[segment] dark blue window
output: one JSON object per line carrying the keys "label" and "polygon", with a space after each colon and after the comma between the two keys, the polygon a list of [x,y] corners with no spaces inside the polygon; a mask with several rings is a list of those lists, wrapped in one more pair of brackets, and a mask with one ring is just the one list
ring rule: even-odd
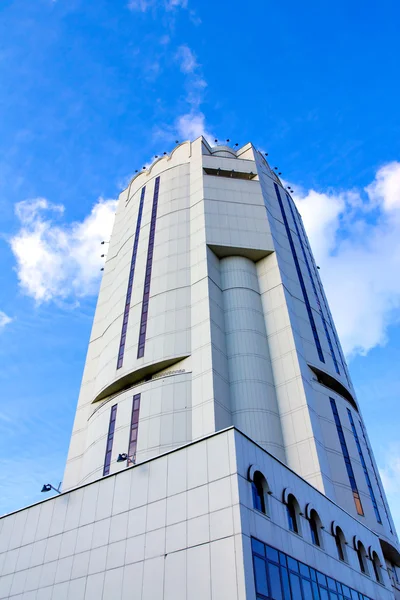
{"label": "dark blue window", "polygon": [[133,284],[138,245],[140,233],[141,223],[145,193],[145,186],[142,188],[139,206],[132,254],[128,284],[125,305],[122,329],[117,362],[117,369],[121,368],[123,364],[124,350],[125,348],[126,334],[129,317],[130,306]]}
{"label": "dark blue window", "polygon": [[368,471],[364,458],[357,431],[355,425],[351,411],[347,409],[348,414],[350,423],[356,444],[359,455],[360,460],[365,476],[371,499],[376,517],[378,522],[382,523],[376,500],[374,492],[372,486]]}
{"label": "dark blue window", "polygon": [[149,298],[153,256],[154,246],[154,241],[158,203],[159,191],[160,177],[155,178],[155,184],[152,209],[150,227],[150,231],[146,266],[144,288],[139,336],[137,358],[143,357],[145,348]]}
{"label": "dark blue window", "polygon": [[114,435],[116,418],[117,410],[117,405],[113,405],[111,409],[108,433],[105,458],[103,472],[103,476],[109,474],[110,468],[112,451]]}
{"label": "dark blue window", "polygon": [[274,184],[275,190],[281,212],[284,225],[294,261],[299,281],[307,311],[311,328],[313,333],[313,335],[319,358],[321,362],[325,362],[315,322],[303,277],[297,255],[290,229],[280,194],[278,186],[275,182]]}
{"label": "dark blue window", "polygon": [[371,464],[375,477],[377,486],[380,493],[381,498],[389,525],[390,531],[393,535],[393,531],[389,514],[383,495],[383,494],[375,467],[372,456],[362,423],[359,420],[359,423],[364,439],[365,444],[368,452]]}
{"label": "dark blue window", "polygon": [[350,484],[351,487],[356,508],[358,514],[363,516],[364,513],[355,478],[344,434],[339,415],[337,409],[336,403],[334,399],[330,398],[330,401],[335,422],[340,443]]}
{"label": "dark blue window", "polygon": [[136,451],[137,445],[138,429],[139,415],[141,394],[137,394],[133,396],[131,417],[130,432],[128,451],[128,459],[127,463],[136,463]]}
{"label": "dark blue window", "polygon": [[252,538],[253,562],[257,600],[334,600],[342,599],[350,600],[362,598],[366,600],[371,600],[367,597],[360,595],[354,590],[329,577],[288,556],[279,551],[279,563],[277,550]]}
{"label": "dark blue window", "polygon": [[298,224],[293,211],[291,202],[292,202],[288,195],[286,195],[289,207],[295,227],[296,231],[300,244],[303,256],[312,286],[319,311],[323,324],[325,333],[328,343],[333,360],[336,372],[340,375],[340,371],[332,343],[328,328],[321,305],[308,259],[301,235],[299,229]]}
{"label": "dark blue window", "polygon": [[334,327],[330,312],[327,303],[320,279],[315,261],[309,244],[301,217],[296,207],[296,212],[304,240],[304,243],[307,247],[311,262],[313,266],[314,273],[325,309],[330,327],[333,334],[340,359],[348,384],[350,385],[350,379],[347,371],[347,367],[344,359],[338,338],[337,333]]}

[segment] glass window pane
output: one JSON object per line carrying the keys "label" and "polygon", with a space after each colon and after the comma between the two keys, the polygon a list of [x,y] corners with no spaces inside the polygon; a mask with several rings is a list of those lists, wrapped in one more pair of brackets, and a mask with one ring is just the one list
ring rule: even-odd
{"label": "glass window pane", "polygon": [[282,590],[280,576],[280,571],[279,567],[273,564],[268,563],[268,567],[270,582],[270,597],[276,600],[282,600]]}
{"label": "glass window pane", "polygon": [[346,586],[343,583],[342,585],[342,591],[345,597],[350,599],[351,598],[350,589]]}
{"label": "glass window pane", "polygon": [[268,591],[266,571],[266,564],[264,560],[254,555],[254,566],[256,585],[256,589],[257,593],[261,593],[268,597]]}
{"label": "glass window pane", "polygon": [[284,553],[280,552],[279,553],[279,560],[280,564],[286,566],[286,555]]}
{"label": "glass window pane", "polygon": [[293,570],[298,572],[299,568],[298,563],[297,561],[288,556],[287,559],[289,569]]}
{"label": "glass window pane", "polygon": [[336,582],[336,581],[329,577],[327,577],[328,588],[331,590],[336,591],[337,591]]}
{"label": "glass window pane", "polygon": [[329,600],[328,591],[322,588],[319,589],[320,595],[321,600]]}
{"label": "glass window pane", "polygon": [[300,569],[300,573],[304,576],[310,578],[310,570],[308,566],[303,564],[304,563],[299,563]]}
{"label": "glass window pane", "polygon": [[299,576],[294,574],[295,573],[290,573],[290,580],[292,595],[293,600],[302,600],[303,597],[302,594]]}
{"label": "glass window pane", "polygon": [[262,556],[266,555],[265,554],[264,549],[264,544],[257,540],[253,538],[252,539],[252,551]]}
{"label": "glass window pane", "polygon": [[330,600],[338,600],[338,594],[334,592],[330,592]]}
{"label": "glass window pane", "polygon": [[313,598],[311,582],[305,579],[302,579],[303,592],[305,600],[313,600]]}
{"label": "glass window pane", "polygon": [[322,573],[318,572],[317,573],[317,580],[320,585],[322,585],[327,586],[326,577]]}
{"label": "glass window pane", "polygon": [[266,554],[267,558],[276,562],[280,562],[278,560],[278,551],[273,548],[269,546],[266,546]]}
{"label": "glass window pane", "polygon": [[283,594],[284,600],[291,600],[291,596],[290,589],[289,581],[288,572],[286,568],[281,568],[281,575],[283,590]]}
{"label": "glass window pane", "polygon": [[314,600],[318,600],[320,599],[319,588],[317,583],[313,581],[312,584],[313,594]]}

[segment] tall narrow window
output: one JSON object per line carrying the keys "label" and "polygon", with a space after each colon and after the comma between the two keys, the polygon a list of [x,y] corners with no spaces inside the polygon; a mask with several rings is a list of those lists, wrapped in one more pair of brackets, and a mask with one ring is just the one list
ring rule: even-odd
{"label": "tall narrow window", "polygon": [[357,545],[356,550],[360,568],[361,572],[367,575],[368,575],[368,569],[366,561],[366,554],[365,549],[362,543],[358,541]]}
{"label": "tall narrow window", "polygon": [[109,474],[110,470],[111,459],[113,443],[115,427],[117,411],[117,405],[111,407],[109,426],[107,440],[106,450],[104,463],[103,476]]}
{"label": "tall narrow window", "polygon": [[155,184],[152,209],[150,227],[148,250],[145,275],[144,288],[140,326],[137,358],[143,357],[145,348],[148,313],[150,292],[150,288],[153,256],[155,233],[158,203],[159,191],[160,177],[156,177]]}
{"label": "tall narrow window", "polygon": [[321,546],[320,533],[320,521],[318,516],[315,510],[312,510],[310,516],[309,520],[311,537],[312,541],[313,544],[320,547]]}
{"label": "tall narrow window", "polygon": [[287,504],[286,509],[287,507],[287,514],[288,520],[289,530],[294,532],[298,534],[299,530],[297,518],[296,501],[293,495],[289,495]]}
{"label": "tall narrow window", "polygon": [[126,336],[129,317],[131,297],[132,293],[135,269],[136,259],[139,240],[145,193],[145,185],[142,189],[140,199],[133,247],[132,254],[126,297],[123,320],[117,363],[117,369],[121,368],[123,364],[124,351],[125,347]]}
{"label": "tall narrow window", "polygon": [[130,430],[130,434],[128,452],[128,459],[127,463],[136,463],[136,454],[138,434],[138,426],[139,418],[140,402],[141,394],[137,394],[133,396],[132,410]]}
{"label": "tall narrow window", "polygon": [[267,513],[266,508],[266,502],[265,493],[266,483],[265,479],[260,471],[255,471],[252,484],[253,507],[257,510],[265,514]]}
{"label": "tall narrow window", "polygon": [[331,339],[328,328],[322,308],[317,290],[306,252],[295,215],[292,206],[292,202],[289,196],[286,195],[289,207],[299,241],[305,263],[314,294],[321,318],[324,328],[325,333],[334,364],[337,374],[340,374],[340,372],[336,356]]}
{"label": "tall narrow window", "polygon": [[340,443],[349,480],[352,491],[357,513],[363,517],[364,513],[355,478],[344,434],[337,408],[336,403],[334,399],[330,398],[330,401],[335,422]]}
{"label": "tall narrow window", "polygon": [[393,531],[390,516],[389,518],[389,513],[383,494],[375,467],[370,449],[362,423],[359,421],[360,428],[362,432],[364,440],[368,453],[373,471],[375,476],[377,486],[380,493],[381,498],[382,502],[389,525],[390,532],[393,534]]}
{"label": "tall narrow window", "polygon": [[345,554],[345,540],[344,535],[342,531],[339,527],[337,527],[334,536],[339,560],[345,562],[346,559]]}
{"label": "tall narrow window", "polygon": [[284,225],[294,261],[301,289],[302,289],[303,296],[308,316],[319,358],[323,363],[325,362],[319,338],[317,329],[312,311],[303,277],[300,266],[290,229],[279,190],[278,185],[274,183],[275,190],[281,212]]}
{"label": "tall narrow window", "polygon": [[334,337],[339,356],[342,366],[344,372],[348,383],[350,386],[350,380],[348,375],[347,368],[342,352],[335,327],[334,327],[330,311],[328,307],[326,299],[316,265],[315,260],[310,247],[308,240],[301,217],[296,207],[296,209],[301,230],[303,234],[304,242],[307,248],[313,268],[315,277],[325,309],[326,314],[328,318],[329,324]]}
{"label": "tall narrow window", "polygon": [[382,523],[378,507],[373,489],[369,475],[367,467],[363,454],[357,431],[355,425],[351,411],[347,409],[348,414],[350,423],[357,448],[359,455],[360,460],[365,476],[371,499],[373,506],[376,518],[378,523]]}
{"label": "tall narrow window", "polygon": [[376,552],[373,552],[372,557],[372,563],[374,571],[375,579],[376,577],[377,582],[382,583],[383,581],[381,570],[381,566],[379,558]]}

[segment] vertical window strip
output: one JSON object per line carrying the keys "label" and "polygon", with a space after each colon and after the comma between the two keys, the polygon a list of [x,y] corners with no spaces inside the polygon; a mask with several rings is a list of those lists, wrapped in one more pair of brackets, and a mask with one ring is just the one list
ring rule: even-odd
{"label": "vertical window strip", "polygon": [[279,204],[285,228],[289,243],[292,253],[299,281],[302,291],[313,335],[319,358],[323,363],[325,362],[315,322],[304,281],[294,244],[288,222],[279,190],[278,185],[274,182],[275,191]]}
{"label": "vertical window strip", "polygon": [[130,462],[134,464],[136,463],[136,455],[138,432],[139,414],[140,406],[140,402],[141,394],[137,394],[133,396],[132,411],[130,429],[129,444],[128,451],[128,456],[127,465]]}
{"label": "vertical window strip", "polygon": [[351,411],[347,408],[348,415],[353,434],[356,444],[359,455],[360,460],[365,476],[371,499],[373,506],[376,518],[378,523],[382,524],[382,522],[379,511],[374,492],[372,486],[367,467],[364,458],[357,431],[355,425]]}
{"label": "vertical window strip", "polygon": [[354,473],[343,430],[337,408],[336,403],[334,399],[330,398],[330,401],[335,422],[340,443],[350,484],[352,491],[357,513],[362,516],[364,515],[363,509],[355,478]]}
{"label": "vertical window strip", "polygon": [[342,366],[344,372],[348,383],[350,386],[350,381],[346,365],[338,338],[337,333],[334,327],[321,282],[317,269],[314,257],[311,250],[304,227],[303,222],[296,207],[296,210],[307,249],[311,258],[311,263],[312,263],[315,275],[323,302],[328,319],[329,324],[335,341],[339,356]]}
{"label": "vertical window strip", "polygon": [[150,291],[150,287],[152,267],[154,246],[155,233],[158,201],[160,177],[156,177],[155,184],[152,209],[150,227],[148,250],[145,274],[144,288],[139,335],[137,359],[143,357],[145,348],[148,313]]}
{"label": "vertical window strip", "polygon": [[362,432],[364,440],[368,453],[372,467],[375,477],[377,486],[381,497],[382,502],[389,525],[390,532],[393,536],[393,530],[392,525],[387,506],[386,505],[381,487],[375,467],[369,445],[366,436],[363,425],[360,420],[359,422],[360,428]]}
{"label": "vertical window strip", "polygon": [[288,195],[286,195],[289,207],[299,241],[303,256],[311,283],[321,318],[322,320],[325,333],[333,360],[336,372],[340,375],[339,365],[338,364],[333,346],[325,318],[319,298],[319,297],[310,266],[306,252],[300,232],[297,221],[293,212],[291,200]]}
{"label": "vertical window strip", "polygon": [[109,474],[110,470],[111,459],[113,443],[115,427],[117,410],[117,405],[113,405],[111,409],[110,415],[110,419],[108,432],[106,450],[104,464],[103,472],[103,476]]}
{"label": "vertical window strip", "polygon": [[142,216],[146,186],[142,188],[139,206],[132,254],[125,305],[122,328],[117,363],[117,369],[120,369],[123,365],[124,351],[125,347],[126,335],[129,317],[130,307],[135,269],[136,260],[139,240]]}

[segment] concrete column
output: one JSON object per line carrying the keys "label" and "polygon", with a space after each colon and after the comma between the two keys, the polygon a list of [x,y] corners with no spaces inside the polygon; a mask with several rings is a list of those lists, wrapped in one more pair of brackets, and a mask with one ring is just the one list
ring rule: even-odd
{"label": "concrete column", "polygon": [[285,461],[285,454],[269,351],[256,267],[253,261],[238,255],[221,259],[220,264],[224,311],[226,342],[230,390],[230,399],[234,425],[281,460]]}

